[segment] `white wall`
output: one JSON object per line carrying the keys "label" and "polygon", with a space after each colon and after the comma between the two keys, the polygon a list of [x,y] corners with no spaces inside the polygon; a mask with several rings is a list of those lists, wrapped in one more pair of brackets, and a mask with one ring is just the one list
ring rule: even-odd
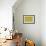
{"label": "white wall", "polygon": [[46,46],[46,0],[42,0],[41,3],[41,34],[42,46]]}
{"label": "white wall", "polygon": [[[15,27],[18,31],[23,33],[25,38],[28,37],[26,38],[31,39],[35,41],[36,45],[37,46],[41,46],[41,13],[40,15],[41,11],[41,1],[39,0],[23,0],[22,4],[21,2],[20,4],[17,8],[15,7],[16,8],[12,10],[14,10],[14,15],[15,19],[14,17],[15,21],[14,24],[15,22]],[[23,24],[23,15],[35,15],[35,24]],[[15,6],[17,5],[13,5]]]}
{"label": "white wall", "polygon": [[0,0],[0,27],[6,27],[10,29],[12,28],[12,8],[13,4],[17,1],[15,0]]}

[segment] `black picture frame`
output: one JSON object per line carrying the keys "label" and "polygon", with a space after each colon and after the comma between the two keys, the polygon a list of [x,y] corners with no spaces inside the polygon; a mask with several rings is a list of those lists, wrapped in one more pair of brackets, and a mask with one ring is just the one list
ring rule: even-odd
{"label": "black picture frame", "polygon": [[[23,15],[23,24],[35,24],[35,15]],[[31,17],[33,18],[33,22],[31,23],[32,22],[28,23],[30,22],[25,22],[24,18],[25,20],[25,17],[28,17],[26,16]]]}

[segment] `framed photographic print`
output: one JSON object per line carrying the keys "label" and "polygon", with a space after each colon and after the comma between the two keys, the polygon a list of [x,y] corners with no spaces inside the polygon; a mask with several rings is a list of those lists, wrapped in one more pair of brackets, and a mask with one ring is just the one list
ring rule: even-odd
{"label": "framed photographic print", "polygon": [[23,15],[23,24],[35,24],[35,15]]}

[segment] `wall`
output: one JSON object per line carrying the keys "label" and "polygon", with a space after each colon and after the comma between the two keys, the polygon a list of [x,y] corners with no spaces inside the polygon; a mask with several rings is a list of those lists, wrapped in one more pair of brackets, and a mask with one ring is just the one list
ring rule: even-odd
{"label": "wall", "polygon": [[[19,30],[18,31],[18,32],[22,32],[24,37],[25,38],[34,40],[36,44],[36,46],[41,46],[41,13],[40,15],[41,11],[41,0],[23,0],[23,3],[22,1],[18,7],[15,6],[17,5],[13,5],[16,7],[13,7],[14,21],[15,19],[14,25],[15,23],[15,29]],[[35,24],[23,24],[23,15],[35,15]]]}
{"label": "wall", "polygon": [[12,8],[13,4],[17,1],[15,0],[0,0],[0,27],[6,27],[10,29],[12,29]]}
{"label": "wall", "polygon": [[42,0],[41,3],[41,34],[42,46],[46,46],[46,0]]}

